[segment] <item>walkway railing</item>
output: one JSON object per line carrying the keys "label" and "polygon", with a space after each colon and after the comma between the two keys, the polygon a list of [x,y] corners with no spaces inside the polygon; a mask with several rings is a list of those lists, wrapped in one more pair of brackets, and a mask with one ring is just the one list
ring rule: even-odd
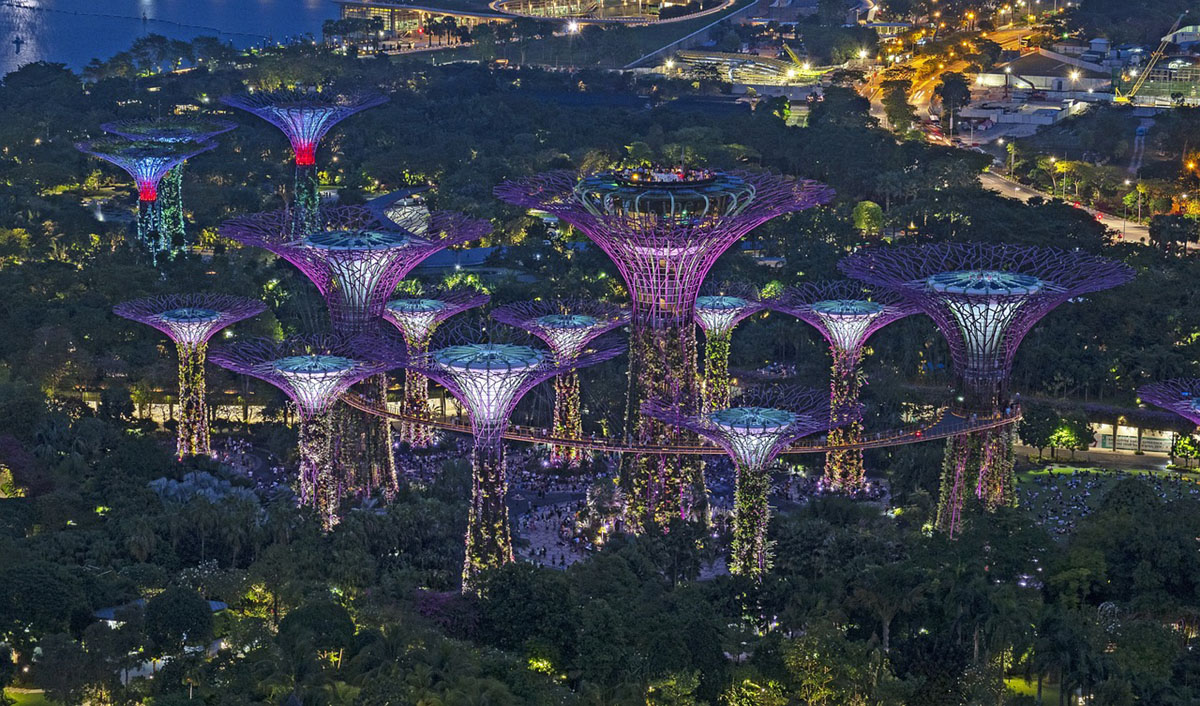
{"label": "walkway railing", "polygon": [[[879,448],[895,446],[946,438],[962,434],[1011,425],[1020,420],[1020,409],[1014,408],[1007,415],[962,417],[942,407],[926,422],[864,435],[857,443],[832,445],[824,435],[795,443],[782,453],[789,454],[824,453],[828,451]],[[591,436],[578,439],[553,436],[547,428],[516,425],[510,425],[504,434],[504,438],[511,441],[572,447],[605,453],[631,453],[651,455],[724,455],[724,450],[714,444],[649,446],[626,440]],[[340,398],[348,405],[364,412],[396,421],[421,424],[448,431],[471,434],[472,430],[469,423],[443,418],[423,419],[374,406],[355,393],[347,392]]]}

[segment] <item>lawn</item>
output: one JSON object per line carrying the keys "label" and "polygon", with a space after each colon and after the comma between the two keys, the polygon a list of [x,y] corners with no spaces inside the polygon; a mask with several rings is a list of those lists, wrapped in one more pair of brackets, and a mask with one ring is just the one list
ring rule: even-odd
{"label": "lawn", "polygon": [[[1017,695],[1036,697],[1037,693],[1037,685],[1036,680],[1032,681],[1027,681],[1021,678],[1010,678],[1005,680],[1006,685],[1010,693]],[[1057,684],[1052,684],[1044,679],[1042,687],[1042,699],[1044,704],[1057,704],[1059,696]]]}
{"label": "lawn", "polygon": [[13,700],[16,706],[56,706],[56,703],[49,700],[41,693],[16,692],[11,690],[5,690],[5,697]]}
{"label": "lawn", "polygon": [[[1053,487],[1061,490],[1064,496],[1079,495],[1084,488],[1072,488],[1066,487],[1075,471],[1093,473],[1087,480],[1092,485],[1089,496],[1077,498],[1079,503],[1093,510],[1097,507],[1110,488],[1122,479],[1129,476],[1141,476],[1150,479],[1174,480],[1178,478],[1186,482],[1178,487],[1185,492],[1193,488],[1186,483],[1200,483],[1200,474],[1158,470],[1134,469],[1114,469],[1062,466],[1056,465],[1017,474],[1017,487],[1020,506],[1027,508],[1036,517],[1045,512],[1045,502],[1054,495],[1050,488],[1034,483],[1048,479],[1053,480]],[[1167,498],[1174,497],[1171,493],[1175,486],[1171,484],[1163,486],[1168,492]],[[1037,497],[1031,497],[1030,491],[1037,491]],[[1200,495],[1200,487],[1195,488]]]}

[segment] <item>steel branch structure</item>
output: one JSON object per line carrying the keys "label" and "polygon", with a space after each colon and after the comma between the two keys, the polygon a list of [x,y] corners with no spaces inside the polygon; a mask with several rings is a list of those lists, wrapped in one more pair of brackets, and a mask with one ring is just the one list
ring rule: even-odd
{"label": "steel branch structure", "polygon": [[704,408],[709,411],[729,407],[730,396],[729,357],[733,330],[741,321],[765,308],[753,286],[727,286],[715,293],[697,297],[695,304],[695,321],[705,333],[705,349],[703,386]]}
{"label": "steel branch structure", "polygon": [[286,90],[271,92],[261,92],[223,97],[221,101],[227,105],[249,112],[273,124],[288,137],[293,151],[296,171],[295,178],[294,209],[292,225],[296,236],[307,234],[318,227],[318,184],[316,168],[316,150],[323,137],[339,122],[359,112],[388,102],[386,96],[372,92],[345,93],[341,94]]}
{"label": "steel branch structure", "polygon": [[[1012,361],[1022,339],[1040,319],[1067,299],[1121,285],[1134,277],[1132,268],[1110,259],[1079,252],[998,244],[951,243],[861,251],[841,261],[838,268],[851,277],[897,292],[932,318],[948,343],[955,366],[962,407],[969,412],[993,413],[1010,405],[1007,388]],[[952,439],[947,447],[937,525],[954,535],[960,528],[969,474],[976,473],[975,494],[990,508],[1014,501],[1013,429],[1003,429]]]}
{"label": "steel branch structure", "polygon": [[[183,142],[207,142],[218,136],[236,128],[237,124],[231,121],[203,116],[171,116],[162,118],[125,120],[102,124],[100,128],[106,132],[131,140],[172,143]],[[184,163],[180,163],[166,174],[160,182],[159,195],[161,206],[161,226],[165,237],[176,249],[186,244],[186,229],[182,198],[182,176]]]}
{"label": "steel branch structure", "polygon": [[642,413],[671,426],[682,428],[709,439],[723,448],[736,465],[736,479],[733,538],[729,568],[731,573],[760,577],[770,566],[770,548],[766,539],[770,512],[768,503],[771,477],[767,469],[777,456],[797,439],[828,429],[834,424],[839,414],[831,414],[828,396],[819,390],[776,389],[761,395],[746,394],[741,402],[746,405],[698,414],[652,402],[643,403]]}
{"label": "steel branch structure", "polygon": [[[749,231],[772,218],[827,202],[833,195],[829,188],[811,181],[797,181],[773,175],[699,170],[628,170],[581,177],[569,172],[553,172],[502,184],[494,192],[506,202],[547,211],[580,230],[608,254],[622,274],[632,300],[629,410],[626,433],[644,442],[668,444],[679,442],[680,432],[638,413],[641,401],[649,400],[696,412],[699,401],[693,316],[699,286],[718,257]],[[635,458],[622,472],[629,499],[629,525],[636,528],[650,521],[664,528],[674,518],[702,515],[706,495],[700,465],[685,458]]]}
{"label": "steel branch structure", "polygon": [[1175,413],[1195,425],[1200,425],[1200,379],[1192,378],[1178,378],[1143,386],[1138,389],[1138,396],[1141,400]]}
{"label": "steel branch structure", "polygon": [[78,150],[121,167],[135,180],[139,196],[138,207],[137,232],[139,240],[148,248],[155,263],[160,252],[170,251],[170,243],[161,223],[158,195],[158,187],[164,176],[177,166],[193,156],[215,148],[216,144],[212,142],[181,141],[175,142],[134,141],[120,138],[108,138],[76,144]]}
{"label": "steel branch structure", "polygon": [[[629,312],[616,305],[598,301],[570,299],[519,302],[497,308],[491,314],[496,321],[527,331],[546,342],[559,362],[568,362],[578,357],[592,340],[629,322]],[[554,378],[555,398],[552,427],[552,434],[557,437],[575,439],[582,438],[582,418],[580,400],[580,385],[578,373],[570,370]],[[551,449],[551,462],[558,465],[570,465],[578,463],[583,457],[581,450],[573,447],[554,445]]]}
{"label": "steel branch structure", "polygon": [[386,301],[402,278],[427,257],[443,249],[483,237],[492,228],[487,221],[451,212],[415,213],[404,223],[383,222],[368,208],[361,206],[320,208],[317,229],[300,238],[293,237],[288,226],[288,213],[282,210],[262,213],[226,221],[220,228],[221,235],[244,244],[268,250],[296,266],[311,280],[325,298],[335,331],[349,335],[361,333],[374,327],[382,317]]}
{"label": "steel branch structure", "polygon": [[294,402],[300,417],[300,498],[302,503],[316,509],[326,530],[338,522],[338,503],[345,490],[343,480],[336,476],[333,460],[334,447],[338,442],[331,424],[330,411],[338,396],[356,383],[386,371],[386,364],[363,359],[346,339],[338,336],[315,335],[288,339],[281,343],[268,339],[244,341],[215,349],[211,356],[213,362],[232,371],[258,378],[278,387]]}
{"label": "steel branch structure", "polygon": [[[490,299],[489,295],[465,290],[455,291],[438,291],[425,292],[421,297],[394,299],[387,302],[383,311],[383,317],[398,329],[404,340],[409,357],[416,357],[426,352],[433,334],[442,322],[463,311],[486,305]],[[401,413],[420,419],[431,419],[428,390],[428,378],[416,369],[406,369]],[[400,438],[415,447],[426,447],[433,442],[434,430],[430,425],[405,422],[400,426]]]}
{"label": "steel branch structure", "polygon": [[[469,415],[474,438],[472,499],[468,527],[463,578],[464,591],[472,590],[474,578],[482,571],[513,560],[507,501],[507,483],[504,461],[503,434],[513,409],[523,396],[537,385],[551,377],[612,358],[624,351],[622,346],[605,346],[583,352],[570,362],[559,362],[550,352],[522,345],[484,343],[447,346],[397,364],[417,371],[441,384],[463,405]],[[402,351],[405,347],[389,344],[380,337],[373,349],[373,358],[388,359],[390,350]]]}
{"label": "steel branch structure", "polygon": [[266,310],[266,305],[257,300],[218,294],[181,294],[151,297],[122,303],[112,309],[118,316],[152,326],[165,334],[175,342],[178,356],[178,373],[180,416],[177,431],[177,457],[181,459],[191,455],[207,455],[211,453],[204,368],[208,340],[218,331],[234,323],[254,316]]}
{"label": "steel branch structure", "polygon": [[[831,406],[835,409],[857,404],[864,379],[858,366],[865,343],[876,331],[893,322],[917,312],[914,305],[893,292],[873,289],[861,283],[843,280],[811,283],[786,289],[766,304],[773,310],[799,318],[817,329],[829,343],[832,359],[830,387]],[[826,455],[825,479],[831,487],[858,490],[864,482],[863,453],[858,449],[831,452]],[[861,419],[857,418],[830,432],[830,443],[836,445],[857,443],[863,433]]]}

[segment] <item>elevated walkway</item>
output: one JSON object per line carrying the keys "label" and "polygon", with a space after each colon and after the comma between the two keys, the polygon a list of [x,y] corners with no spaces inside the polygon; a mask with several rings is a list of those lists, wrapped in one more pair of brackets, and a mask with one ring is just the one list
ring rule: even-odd
{"label": "elevated walkway", "polygon": [[[1007,415],[967,418],[942,408],[924,423],[873,433],[865,433],[858,443],[836,445],[830,444],[824,435],[797,442],[782,453],[789,454],[823,453],[833,450],[845,450],[882,448],[947,438],[981,430],[998,428],[1013,424],[1021,418],[1019,408]],[[714,444],[706,443],[682,446],[645,446],[621,439],[603,438],[573,439],[553,436],[546,428],[510,425],[504,434],[504,439],[520,442],[564,446],[605,453],[713,455],[725,455],[725,451]],[[424,420],[377,407],[352,391],[341,396],[343,402],[366,413],[400,422],[418,423],[444,430],[471,435],[472,430],[469,424],[447,419]]]}

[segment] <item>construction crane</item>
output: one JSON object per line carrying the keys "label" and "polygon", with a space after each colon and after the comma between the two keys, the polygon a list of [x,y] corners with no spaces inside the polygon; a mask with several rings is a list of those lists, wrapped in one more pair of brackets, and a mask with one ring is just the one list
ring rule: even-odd
{"label": "construction crane", "polygon": [[1158,61],[1162,58],[1167,46],[1170,42],[1170,38],[1180,26],[1187,13],[1186,9],[1177,19],[1152,55],[1144,69],[1140,71],[1134,84],[1128,92],[1123,94],[1118,88],[1114,88],[1114,102],[1124,104],[1132,102],[1147,80]]}

